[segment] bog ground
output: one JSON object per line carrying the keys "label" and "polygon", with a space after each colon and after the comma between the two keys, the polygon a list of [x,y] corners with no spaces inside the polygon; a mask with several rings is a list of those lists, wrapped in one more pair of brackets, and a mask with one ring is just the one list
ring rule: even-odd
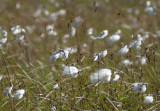
{"label": "bog ground", "polygon": [[160,0],[0,0],[0,111],[159,111],[160,109],[160,22]]}

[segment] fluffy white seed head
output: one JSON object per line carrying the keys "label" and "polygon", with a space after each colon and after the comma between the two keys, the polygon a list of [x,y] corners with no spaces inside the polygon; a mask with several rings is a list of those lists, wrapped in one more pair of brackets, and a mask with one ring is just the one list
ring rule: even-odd
{"label": "fluffy white seed head", "polygon": [[16,25],[16,26],[11,28],[12,34],[15,35],[22,33],[25,33],[26,32],[24,28],[22,28],[18,25]]}
{"label": "fluffy white seed head", "polygon": [[160,31],[157,31],[157,35],[160,39]]}
{"label": "fluffy white seed head", "polygon": [[99,37],[104,38],[108,35],[109,31],[108,33],[108,30],[105,30],[102,32],[101,33],[99,36]]}
{"label": "fluffy white seed head", "polygon": [[50,12],[46,9],[44,10],[43,11],[43,12],[45,16],[49,16]]}
{"label": "fluffy white seed head", "polygon": [[15,6],[16,9],[20,9],[21,5],[18,1],[16,4],[16,8]]}
{"label": "fluffy white seed head", "polygon": [[89,28],[87,31],[87,35],[92,35],[93,33],[93,28]]}
{"label": "fluffy white seed head", "polygon": [[144,103],[147,104],[153,103],[153,96],[146,96],[144,99]]}
{"label": "fluffy white seed head", "polygon": [[133,48],[137,42],[137,40],[132,41],[129,45],[129,48]]}
{"label": "fluffy white seed head", "polygon": [[42,10],[43,9],[39,8],[34,12],[33,16],[35,17],[39,17],[41,14]]}
{"label": "fluffy white seed head", "polygon": [[55,61],[55,60],[59,58],[63,59],[63,60],[68,58],[69,54],[72,54],[77,52],[77,49],[75,48],[65,48],[67,49],[57,51],[53,53],[54,54],[50,56],[50,61],[51,63]]}
{"label": "fluffy white seed head", "polygon": [[3,76],[1,74],[0,77],[0,82],[2,80]]}
{"label": "fluffy white seed head", "polygon": [[63,73],[61,74],[66,75],[71,75],[73,77],[77,77],[78,75],[79,70],[75,67],[73,66],[65,66],[63,70]]}
{"label": "fluffy white seed head", "polygon": [[135,40],[129,44],[129,48],[137,47],[135,48],[138,50],[142,49],[141,48],[142,41],[140,40]]}
{"label": "fluffy white seed head", "polygon": [[10,95],[13,88],[13,84],[12,86],[6,89],[3,93],[4,95],[8,95],[9,94]]}
{"label": "fluffy white seed head", "polygon": [[58,84],[54,84],[56,85],[53,85],[53,89],[58,89]]}
{"label": "fluffy white seed head", "polygon": [[72,26],[70,32],[70,36],[73,37],[75,36],[76,32],[76,28]]}
{"label": "fluffy white seed head", "polygon": [[62,16],[66,14],[66,10],[65,9],[61,9],[56,13],[61,16]]}
{"label": "fluffy white seed head", "polygon": [[140,60],[140,62],[142,65],[146,64],[147,58],[145,57],[141,57]]}
{"label": "fluffy white seed head", "polygon": [[54,25],[47,25],[46,28],[46,32],[49,32],[53,30],[54,29]]}
{"label": "fluffy white seed head", "polygon": [[49,20],[52,21],[56,21],[58,16],[59,15],[55,12],[53,13],[51,13],[49,17]]}
{"label": "fluffy white seed head", "polygon": [[24,35],[21,35],[17,36],[15,41],[18,42],[24,40]]}
{"label": "fluffy white seed head", "polygon": [[122,30],[116,30],[118,31],[114,33],[116,34],[111,35],[107,40],[108,44],[112,44],[120,40],[121,36],[120,37],[121,31]]}
{"label": "fluffy white seed head", "polygon": [[125,55],[129,50],[128,46],[126,45],[118,51],[118,55]]}
{"label": "fluffy white seed head", "polygon": [[151,1],[147,0],[149,1],[146,1],[146,6],[150,6],[151,5]]}
{"label": "fluffy white seed head", "polygon": [[58,53],[56,53],[51,56],[50,57],[50,62],[53,62],[60,57],[60,54]]}
{"label": "fluffy white seed head", "polygon": [[55,106],[51,106],[50,109],[50,111],[57,111]]}
{"label": "fluffy white seed head", "polygon": [[25,92],[25,90],[24,89],[21,89],[17,90],[15,94],[12,95],[12,98],[21,99],[23,96]]}
{"label": "fluffy white seed head", "polygon": [[52,30],[48,32],[48,35],[51,36],[57,36],[58,34],[56,31]]}
{"label": "fluffy white seed head", "polygon": [[107,55],[107,50],[102,51],[101,53],[97,54],[95,54],[94,58],[94,62],[95,61],[99,60],[103,58]]}
{"label": "fluffy white seed head", "polygon": [[120,35],[116,34],[113,35],[112,35],[108,38],[107,42],[110,44],[117,42],[119,39],[120,41]]}
{"label": "fluffy white seed head", "polygon": [[63,38],[65,39],[69,38],[69,34],[64,34]]}
{"label": "fluffy white seed head", "polygon": [[92,37],[94,36],[89,37],[94,40],[99,39],[101,39],[105,38],[108,34],[109,33],[108,30],[105,30],[102,32],[101,33],[98,37]]}
{"label": "fluffy white seed head", "polygon": [[143,83],[135,83],[134,82],[133,87],[134,92],[138,93],[142,93],[146,91],[146,85]]}
{"label": "fluffy white seed head", "polygon": [[0,25],[0,37],[7,37],[8,33],[6,30],[4,30]]}
{"label": "fluffy white seed head", "polygon": [[56,21],[58,17],[58,16],[62,16],[66,14],[66,10],[64,9],[60,9],[59,11],[51,13],[49,17],[49,20],[52,21]]}
{"label": "fluffy white seed head", "polygon": [[6,43],[7,39],[7,34],[8,34],[6,30],[4,30],[0,25],[0,44],[2,44]]}
{"label": "fluffy white seed head", "polygon": [[121,34],[122,31],[120,29],[116,31],[115,34]]}
{"label": "fluffy white seed head", "polygon": [[2,44],[6,43],[7,39],[8,38],[1,38],[0,40],[0,44]]}
{"label": "fluffy white seed head", "polygon": [[154,7],[150,6],[148,8],[147,6],[144,10],[148,15],[152,16],[156,14],[156,9]]}
{"label": "fluffy white seed head", "polygon": [[77,49],[75,48],[65,48],[64,51],[68,51],[70,55],[71,54],[78,52],[77,51]]}
{"label": "fluffy white seed head", "polygon": [[118,80],[119,80],[120,76],[119,74],[114,74],[114,77],[112,81],[114,82]]}
{"label": "fluffy white seed head", "polygon": [[121,63],[121,65],[128,66],[129,66],[133,64],[134,63],[129,60],[127,58],[125,61],[124,59]]}
{"label": "fluffy white seed head", "polygon": [[54,25],[47,25],[46,27],[46,31],[49,36],[57,36],[58,34],[54,29]]}
{"label": "fluffy white seed head", "polygon": [[96,73],[91,74],[91,82],[94,83],[99,82],[97,81],[108,82],[111,80],[111,76],[112,74],[110,69],[101,69],[95,72]]}

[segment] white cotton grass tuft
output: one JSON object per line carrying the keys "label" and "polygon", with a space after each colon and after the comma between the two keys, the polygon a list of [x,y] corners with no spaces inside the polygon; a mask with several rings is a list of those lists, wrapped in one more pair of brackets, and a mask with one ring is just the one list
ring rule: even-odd
{"label": "white cotton grass tuft", "polygon": [[157,31],[157,35],[160,39],[160,31]]}
{"label": "white cotton grass tuft", "polygon": [[37,26],[34,25],[30,26],[26,26],[25,28],[29,34],[31,34],[35,31],[36,27]]}
{"label": "white cotton grass tuft", "polygon": [[146,87],[145,83],[135,83],[134,82],[133,87],[134,92],[138,93],[142,93],[146,91]]}
{"label": "white cotton grass tuft", "polygon": [[23,27],[22,29],[20,25],[17,25],[11,28],[11,30],[13,35],[16,35],[21,33],[25,33],[26,32],[24,28]]}
{"label": "white cotton grass tuft", "polygon": [[56,12],[52,12],[54,13],[51,13],[49,17],[49,21],[56,21],[58,17],[58,14]]}
{"label": "white cotton grass tuft", "polygon": [[46,31],[47,33],[53,30],[54,29],[54,25],[51,24],[50,26],[50,24],[46,26]]}
{"label": "white cotton grass tuft", "polygon": [[137,40],[132,41],[129,45],[129,48],[133,48],[137,42]]}
{"label": "white cotton grass tuft", "polygon": [[7,36],[8,34],[6,30],[4,30],[1,26],[0,29],[0,44],[5,44],[7,40]]}
{"label": "white cotton grass tuft", "polygon": [[61,16],[62,16],[66,14],[66,10],[65,9],[61,9],[56,13]]}
{"label": "white cotton grass tuft", "polygon": [[54,86],[53,84],[53,89],[56,89],[54,90],[58,89],[59,85],[58,87],[58,83],[57,82]]}
{"label": "white cotton grass tuft", "polygon": [[58,51],[56,52],[54,52],[53,55],[50,56],[50,62],[53,62],[59,58],[60,58],[60,52]]}
{"label": "white cotton grass tuft", "polygon": [[94,61],[97,61],[103,58],[107,55],[107,50],[102,51],[101,53],[97,54],[94,55]]}
{"label": "white cotton grass tuft", "polygon": [[156,15],[156,8],[152,6],[149,6],[144,9],[144,10],[147,14],[151,16]]}
{"label": "white cotton grass tuft", "polygon": [[3,93],[5,95],[11,95],[11,92],[13,88],[13,84],[12,86],[7,88]]}
{"label": "white cotton grass tuft", "polygon": [[118,81],[120,77],[119,73],[116,71],[114,71],[114,78],[111,80],[114,82]]}
{"label": "white cotton grass tuft", "polygon": [[50,12],[46,9],[44,9],[43,12],[45,16],[49,16]]}
{"label": "white cotton grass tuft", "polygon": [[20,2],[17,2],[15,7],[16,9],[20,9],[21,5]]}
{"label": "white cotton grass tuft", "polygon": [[12,98],[21,99],[23,96],[25,92],[25,90],[24,89],[21,89],[17,90],[15,94],[11,95]]}
{"label": "white cotton grass tuft", "polygon": [[69,34],[64,34],[63,37],[65,39],[69,38]]}
{"label": "white cotton grass tuft", "polygon": [[112,44],[120,40],[121,36],[120,38],[121,30],[118,30],[115,34],[111,35],[107,40],[108,43],[111,44]]}
{"label": "white cotton grass tuft", "polygon": [[144,103],[147,104],[153,103],[153,96],[149,95],[147,96],[145,96],[144,99]]}
{"label": "white cotton grass tuft", "polygon": [[125,66],[129,66],[133,64],[133,62],[127,59],[122,61],[121,60],[121,65]]}
{"label": "white cotton grass tuft", "polygon": [[81,16],[77,16],[76,18],[75,16],[75,22],[79,22],[83,21],[83,18]]}
{"label": "white cotton grass tuft", "polygon": [[46,31],[49,36],[57,36],[59,34],[55,31],[54,30],[54,25],[50,24],[52,25],[47,25],[46,27]]}
{"label": "white cotton grass tuft", "polygon": [[150,6],[151,5],[151,1],[147,0],[146,2],[146,6]]}
{"label": "white cotton grass tuft", "polygon": [[49,17],[49,20],[52,21],[56,21],[59,15],[60,16],[64,16],[66,14],[66,10],[64,9],[60,9],[59,11],[51,13]]}
{"label": "white cotton grass tuft", "polygon": [[8,33],[6,30],[4,30],[0,25],[0,36],[5,37],[7,37]]}
{"label": "white cotton grass tuft", "polygon": [[146,6],[144,10],[148,15],[152,16],[156,14],[156,7],[155,6],[151,6],[151,1],[147,0],[146,2]]}
{"label": "white cotton grass tuft", "polygon": [[118,51],[118,55],[126,55],[124,54],[128,53],[129,49],[127,45],[126,45]]}
{"label": "white cotton grass tuft", "polygon": [[0,77],[0,82],[2,80],[3,76],[1,74]]}
{"label": "white cotton grass tuft", "polygon": [[75,19],[73,23],[72,22],[72,27],[75,27],[79,25],[79,23],[83,21],[83,18],[79,17],[81,16],[76,16],[78,17],[75,17]]}
{"label": "white cotton grass tuft", "polygon": [[135,57],[139,58],[138,59],[136,62],[136,64],[137,64],[141,63],[139,64],[143,65],[147,64],[147,58],[145,56],[141,56],[139,55]]}
{"label": "white cotton grass tuft", "polygon": [[119,40],[120,40],[120,35],[111,35],[108,39],[107,41],[109,44],[114,43]]}
{"label": "white cotton grass tuft", "polygon": [[148,32],[145,32],[147,33],[143,36],[140,34],[137,35],[137,40],[132,41],[129,45],[129,49],[130,48],[136,47],[137,50],[141,50],[141,46],[144,41],[148,38],[149,38]]}
{"label": "white cotton grass tuft", "polygon": [[102,32],[101,33],[99,36],[95,37],[91,36],[90,38],[94,40],[98,39],[102,39],[106,37],[108,34],[109,33],[108,30],[105,30]]}
{"label": "white cotton grass tuft", "polygon": [[0,38],[0,44],[2,44],[6,43],[7,39],[8,38]]}
{"label": "white cotton grass tuft", "polygon": [[50,106],[50,111],[57,111],[55,106]]}
{"label": "white cotton grass tuft", "polygon": [[134,41],[130,43],[129,48],[137,47],[136,48],[137,50],[141,50],[141,45],[137,45],[142,43],[143,42],[136,40],[134,40]]}
{"label": "white cotton grass tuft", "polygon": [[50,56],[50,62],[54,62],[55,60],[59,58],[63,59],[67,59],[69,54],[69,52],[68,51],[60,50],[58,51],[52,54],[54,55]]}
{"label": "white cotton grass tuft", "polygon": [[76,53],[77,52],[77,48],[65,48],[64,51],[68,51],[70,55],[71,54]]}
{"label": "white cotton grass tuft", "polygon": [[33,14],[34,17],[39,17],[40,16],[42,11],[41,7],[40,7],[37,9],[36,10]]}
{"label": "white cotton grass tuft", "polygon": [[64,75],[70,75],[75,78],[76,77],[78,76],[78,72],[79,72],[78,68],[77,68],[73,66],[65,66],[62,73]]}
{"label": "white cotton grass tuft", "polygon": [[70,53],[71,54],[78,52],[77,51],[77,49],[75,48],[65,48],[67,49],[57,51],[53,53],[54,54],[50,56],[50,61],[51,63],[58,59],[59,58],[63,59],[67,59]]}
{"label": "white cotton grass tuft", "polygon": [[146,64],[147,58],[145,57],[141,57],[140,60],[140,62],[142,65]]}
{"label": "white cotton grass tuft", "polygon": [[93,33],[93,28],[89,28],[87,31],[87,35],[92,35]]}
{"label": "white cotton grass tuft", "polygon": [[24,35],[21,35],[17,36],[15,41],[18,42],[24,40]]}
{"label": "white cotton grass tuft", "polygon": [[76,32],[76,28],[72,26],[70,30],[70,36],[73,37],[75,36]]}
{"label": "white cotton grass tuft", "polygon": [[92,83],[96,83],[100,81],[105,82],[103,83],[108,82],[111,80],[111,76],[112,74],[110,69],[101,69],[95,72],[96,73],[91,74],[91,78],[90,76],[91,80],[89,81]]}

